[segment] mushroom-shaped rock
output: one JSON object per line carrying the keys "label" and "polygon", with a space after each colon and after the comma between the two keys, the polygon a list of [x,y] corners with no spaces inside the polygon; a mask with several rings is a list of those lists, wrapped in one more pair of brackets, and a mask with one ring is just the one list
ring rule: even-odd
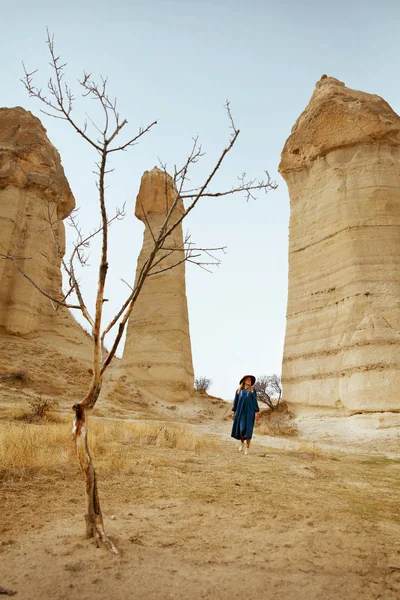
{"label": "mushroom-shaped rock", "polygon": [[[65,239],[63,219],[68,216],[75,206],[75,201],[64,173],[59,154],[46,135],[46,131],[39,120],[23,108],[0,108],[0,243],[3,254],[14,254],[20,267],[41,289],[58,298],[62,297],[61,257],[64,251]],[[89,346],[88,336],[77,323],[67,309],[60,308],[55,312],[48,298],[44,296],[21,274],[10,260],[0,259],[0,331],[6,334],[32,337],[68,353],[68,346],[74,348],[74,354],[86,354]],[[54,224],[52,233],[49,223],[49,217]]]}
{"label": "mushroom-shaped rock", "polygon": [[[127,380],[132,381],[141,394],[149,398],[160,398],[171,402],[187,400],[193,392],[194,381],[185,280],[185,263],[182,262],[173,268],[169,268],[184,258],[183,250],[174,251],[164,250],[157,255],[156,260],[163,259],[153,270],[153,274],[145,282],[128,323],[126,341],[122,360],[118,370]],[[138,259],[136,281],[153,247],[153,237],[158,234],[176,197],[176,191],[171,176],[156,167],[143,173],[139,193],[137,197],[135,215],[145,223],[143,246]],[[171,249],[183,249],[182,227],[180,223],[166,240],[165,247]],[[172,212],[170,222],[173,223],[184,210],[181,198]]]}
{"label": "mushroom-shaped rock", "polygon": [[400,409],[400,361],[400,118],[383,99],[378,96],[350,89],[336,79],[324,76],[317,84],[310,102],[295,124],[282,152],[280,171],[288,184],[290,197],[289,262],[289,284],[286,331],[282,375],[285,397],[289,402],[315,406],[344,406],[350,411],[368,411]]}

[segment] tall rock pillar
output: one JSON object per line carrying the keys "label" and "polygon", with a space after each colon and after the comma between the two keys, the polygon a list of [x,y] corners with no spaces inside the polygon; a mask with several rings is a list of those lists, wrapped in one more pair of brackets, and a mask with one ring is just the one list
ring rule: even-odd
{"label": "tall rock pillar", "polygon": [[289,284],[286,331],[282,375],[285,398],[290,402],[311,406],[344,407],[352,412],[400,409],[400,118],[381,97],[345,88],[344,83],[324,75],[317,84],[309,104],[297,121],[283,149],[280,170],[289,187],[291,210],[289,240]]}
{"label": "tall rock pillar", "polygon": [[[183,401],[193,393],[194,381],[186,292],[185,273],[185,262],[173,268],[149,277],[145,282],[128,324],[126,341],[120,371],[141,391],[148,395],[171,401]],[[165,218],[166,207],[170,208],[176,194],[171,177],[156,167],[143,174],[139,193],[137,197],[135,214],[145,225],[143,246],[138,259],[136,279],[153,246],[153,236],[158,233]],[[183,243],[182,228],[180,224],[166,241],[167,247],[180,248]],[[183,258],[183,252],[175,252],[163,260],[155,270],[165,269]],[[172,219],[177,218],[184,208],[180,200]]]}
{"label": "tall rock pillar", "polygon": [[[0,252],[6,254],[14,252],[20,266],[42,289],[58,298],[62,297],[61,255],[64,251],[65,239],[63,219],[68,216],[75,206],[75,201],[64,173],[58,151],[50,142],[40,121],[29,112],[20,107],[12,108],[0,108]],[[17,269],[10,260],[0,259],[0,334],[13,335],[37,339],[63,352],[72,347],[75,354],[86,356],[90,347],[87,335],[65,308],[54,311],[48,298],[44,297]],[[59,246],[54,245],[53,234],[48,222],[50,214],[54,223],[54,233]]]}

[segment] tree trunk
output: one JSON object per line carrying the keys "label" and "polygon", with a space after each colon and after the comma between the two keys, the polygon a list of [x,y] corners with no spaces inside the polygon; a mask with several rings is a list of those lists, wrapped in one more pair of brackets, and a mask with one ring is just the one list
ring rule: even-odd
{"label": "tree trunk", "polygon": [[87,411],[89,410],[80,404],[76,404],[73,408],[76,414],[73,426],[73,433],[75,441],[78,459],[85,479],[85,488],[87,512],[85,516],[86,524],[86,534],[88,538],[94,538],[97,546],[103,543],[113,554],[119,554],[118,550],[110,539],[105,534],[98,492],[96,475],[89,449],[87,436],[88,424],[88,418]]}

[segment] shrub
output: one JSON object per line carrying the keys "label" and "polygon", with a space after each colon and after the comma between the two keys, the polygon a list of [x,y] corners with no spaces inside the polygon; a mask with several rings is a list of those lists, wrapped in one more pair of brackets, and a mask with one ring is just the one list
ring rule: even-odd
{"label": "shrub", "polygon": [[52,421],[54,422],[59,420],[57,416],[53,415],[53,411],[58,407],[58,401],[48,399],[37,396],[29,401],[30,410],[25,410],[19,411],[15,417],[17,420],[24,421],[28,423],[32,423],[44,421]]}
{"label": "shrub", "polygon": [[23,369],[18,369],[11,373],[11,378],[16,379],[14,380],[22,382],[25,381],[27,379],[27,375],[26,371],[22,370]]}
{"label": "shrub", "polygon": [[254,386],[259,401],[267,405],[271,411],[278,409],[282,398],[282,386],[280,376],[274,374],[267,376],[263,375],[258,377]]}
{"label": "shrub", "polygon": [[202,376],[200,377],[195,379],[195,389],[198,391],[202,392],[206,392],[208,391],[212,384],[212,379]]}
{"label": "shrub", "polygon": [[11,370],[7,370],[0,374],[0,381],[13,384],[18,383],[25,383],[28,379],[28,372],[21,368]]}
{"label": "shrub", "polygon": [[55,400],[51,400],[38,396],[29,402],[33,418],[40,420],[45,418],[53,410],[58,407],[58,402]]}
{"label": "shrub", "polygon": [[282,436],[291,437],[297,435],[298,432],[297,427],[291,415],[287,409],[286,404],[280,404],[279,409],[271,410],[267,410],[260,413],[260,419],[256,425],[258,433],[262,435],[268,435],[274,437],[278,437]]}

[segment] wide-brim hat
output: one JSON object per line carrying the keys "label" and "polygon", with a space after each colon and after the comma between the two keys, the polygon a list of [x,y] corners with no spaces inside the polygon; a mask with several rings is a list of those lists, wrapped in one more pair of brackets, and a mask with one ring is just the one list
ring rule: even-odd
{"label": "wide-brim hat", "polygon": [[253,386],[256,380],[256,377],[252,375],[246,375],[242,377],[239,383],[241,385],[246,378],[250,378],[251,380],[251,386]]}

